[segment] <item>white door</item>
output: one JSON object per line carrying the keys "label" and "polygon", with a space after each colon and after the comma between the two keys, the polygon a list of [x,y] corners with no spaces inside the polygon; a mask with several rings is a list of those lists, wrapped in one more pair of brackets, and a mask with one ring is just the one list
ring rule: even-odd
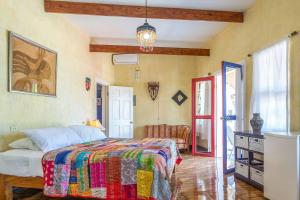
{"label": "white door", "polygon": [[127,87],[113,86],[109,86],[109,137],[114,138],[133,138],[133,88]]}

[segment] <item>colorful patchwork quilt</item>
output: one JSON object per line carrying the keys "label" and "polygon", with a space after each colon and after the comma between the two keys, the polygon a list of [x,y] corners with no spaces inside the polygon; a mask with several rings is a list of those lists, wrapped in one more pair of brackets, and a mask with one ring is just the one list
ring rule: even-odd
{"label": "colorful patchwork quilt", "polygon": [[175,141],[170,139],[150,138],[146,138],[141,140],[131,139],[110,139],[75,145],[52,151],[45,154],[42,161],[44,176],[44,195],[52,197],[64,197],[68,196],[88,198],[116,200],[168,200],[172,198],[170,184],[170,180],[175,164],[179,164],[181,160],[180,154],[178,152]]}

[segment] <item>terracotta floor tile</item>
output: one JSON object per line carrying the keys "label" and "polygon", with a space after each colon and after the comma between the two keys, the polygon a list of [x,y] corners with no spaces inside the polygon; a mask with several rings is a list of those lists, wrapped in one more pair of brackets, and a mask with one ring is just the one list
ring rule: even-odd
{"label": "terracotta floor tile", "polygon": [[183,157],[183,161],[176,169],[176,181],[182,183],[180,191],[177,198],[179,200],[191,199],[200,200],[264,200],[263,194],[264,193],[253,187],[242,181],[235,179],[233,175],[228,175],[224,176],[222,169],[222,159],[218,158],[207,158],[196,156],[198,157],[185,154]]}

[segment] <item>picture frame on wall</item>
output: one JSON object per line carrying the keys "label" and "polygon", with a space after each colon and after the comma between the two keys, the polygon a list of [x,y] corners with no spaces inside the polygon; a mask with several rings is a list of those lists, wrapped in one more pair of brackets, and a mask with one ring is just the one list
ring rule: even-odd
{"label": "picture frame on wall", "polygon": [[9,49],[9,79],[8,88],[9,92],[13,92],[31,94],[47,96],[56,97],[57,83],[57,53],[54,51],[37,43],[23,37],[13,32],[9,31],[8,33]]}

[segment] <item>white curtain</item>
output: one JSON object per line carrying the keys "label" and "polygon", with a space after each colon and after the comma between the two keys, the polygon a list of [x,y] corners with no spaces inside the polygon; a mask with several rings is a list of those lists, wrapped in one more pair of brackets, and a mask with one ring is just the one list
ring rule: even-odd
{"label": "white curtain", "polygon": [[260,113],[262,118],[264,119],[263,131],[288,131],[288,42],[288,38],[270,47],[259,52],[254,54],[253,61],[253,74],[251,106],[251,113]]}
{"label": "white curtain", "polygon": [[[200,82],[197,84],[198,94],[198,99],[197,104],[198,110],[197,115],[211,115],[211,83],[210,81],[206,81],[204,82]],[[205,119],[201,120],[197,120],[197,126],[198,128],[197,135],[201,137],[198,139],[207,139],[209,142],[210,140],[210,132],[211,126],[210,128],[211,122],[212,121]]]}

